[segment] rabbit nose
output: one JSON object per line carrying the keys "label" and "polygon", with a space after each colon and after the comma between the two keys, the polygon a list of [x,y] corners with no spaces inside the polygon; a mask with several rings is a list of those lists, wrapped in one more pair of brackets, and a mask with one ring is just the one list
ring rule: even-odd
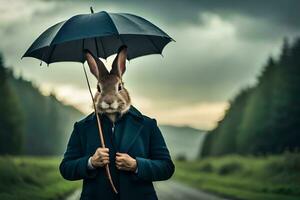
{"label": "rabbit nose", "polygon": [[103,101],[102,100],[101,107],[105,109],[111,108],[116,109],[117,109],[119,105],[118,104],[116,100],[113,101],[108,103],[109,102]]}
{"label": "rabbit nose", "polygon": [[114,102],[113,101],[112,99],[107,99],[103,101],[107,104],[110,105]]}

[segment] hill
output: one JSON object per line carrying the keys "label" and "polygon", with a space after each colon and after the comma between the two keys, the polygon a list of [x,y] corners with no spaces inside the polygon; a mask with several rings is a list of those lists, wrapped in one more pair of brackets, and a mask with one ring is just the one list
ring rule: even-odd
{"label": "hill", "polygon": [[44,96],[32,82],[24,80],[22,77],[16,78],[11,74],[9,77],[9,81],[17,95],[18,101],[23,112],[25,129],[24,140],[24,154],[29,155],[59,155],[63,153],[69,136],[72,130],[74,122],[84,115],[82,113],[73,107],[64,104],[56,99],[55,95],[51,94],[48,96]]}
{"label": "hill", "polygon": [[177,158],[192,160],[198,157],[199,152],[201,148],[205,135],[205,131],[186,126],[159,125],[160,128],[162,133],[163,134],[172,157]]}
{"label": "hill", "polygon": [[0,154],[21,155],[60,155],[64,153],[67,141],[72,130],[74,122],[83,116],[83,114],[73,107],[64,104],[56,99],[55,95],[51,94],[48,96],[43,95],[37,87],[32,82],[25,80],[21,77],[17,78],[13,75],[13,71],[6,67],[1,52],[0,55],[0,124]]}

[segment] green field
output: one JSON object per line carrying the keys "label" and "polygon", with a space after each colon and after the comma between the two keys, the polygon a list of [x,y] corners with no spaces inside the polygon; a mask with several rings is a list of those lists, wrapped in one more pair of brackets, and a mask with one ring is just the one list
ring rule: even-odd
{"label": "green field", "polygon": [[60,159],[56,157],[51,158],[35,157],[10,157],[2,156],[0,159],[0,199],[3,200],[36,200],[34,199],[43,200],[56,200],[61,199],[72,192],[81,185],[81,181],[67,181],[63,179],[59,173],[58,167]]}
{"label": "green field", "polygon": [[292,153],[286,153],[279,156],[255,157],[250,157],[233,155],[224,157],[214,158],[208,158],[201,160],[191,162],[181,161],[176,161],[176,171],[174,177],[176,179],[197,188],[235,199],[256,200],[300,200],[300,154]]}
{"label": "green field", "polygon": [[[300,154],[291,153],[287,153],[279,156],[255,157],[248,157],[235,155],[217,158],[208,158],[201,160],[189,162],[185,161],[175,161],[176,169],[174,178],[189,185],[200,189],[236,199],[255,200],[296,200],[300,199]],[[81,181],[67,181],[62,178],[59,173],[58,167],[60,159],[56,157],[0,157],[0,199],[7,200],[27,199],[52,200],[62,199],[81,186]]]}

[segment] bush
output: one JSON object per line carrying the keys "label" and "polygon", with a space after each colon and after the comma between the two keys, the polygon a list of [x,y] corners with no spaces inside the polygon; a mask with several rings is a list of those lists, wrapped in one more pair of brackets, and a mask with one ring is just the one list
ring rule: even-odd
{"label": "bush", "polygon": [[18,176],[19,170],[13,161],[8,157],[0,157],[0,180],[1,180],[0,184],[0,188],[4,187],[9,184],[15,184],[21,181],[21,178]]}
{"label": "bush", "polygon": [[290,172],[300,172],[300,154],[287,152],[284,155],[284,156],[285,170],[288,170]]}
{"label": "bush", "polygon": [[281,159],[274,159],[269,161],[265,166],[265,171],[269,172],[272,175],[279,174],[283,174],[283,173],[287,174],[294,173],[300,173],[300,154],[287,152],[285,153],[284,153]]}
{"label": "bush", "polygon": [[226,163],[220,166],[219,171],[218,169],[218,174],[221,175],[228,175],[236,172],[242,170],[242,167],[240,163],[236,162],[229,162],[231,163]]}
{"label": "bush", "polygon": [[187,160],[185,155],[181,154],[177,156],[176,159],[178,161],[186,161]]}
{"label": "bush", "polygon": [[204,172],[210,173],[213,172],[213,167],[211,163],[206,163],[202,164],[199,168],[199,171]]}

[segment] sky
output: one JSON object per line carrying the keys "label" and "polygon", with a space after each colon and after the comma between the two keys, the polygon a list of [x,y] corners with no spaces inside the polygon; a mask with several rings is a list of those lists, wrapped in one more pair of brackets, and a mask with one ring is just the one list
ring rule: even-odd
{"label": "sky", "polygon": [[[92,112],[91,100],[88,92],[81,64],[68,62],[40,66],[40,61],[33,58],[26,58],[20,59],[32,42],[46,29],[56,23],[67,19],[74,15],[89,13],[92,5],[95,12],[101,11],[130,13],[144,17],[162,29],[176,41],[168,44],[163,51],[163,55],[150,55],[134,59],[127,63],[127,68],[123,78],[125,85],[129,92],[134,106],[138,108],[143,114],[156,119],[160,124],[186,125],[207,130],[214,128],[216,124],[223,116],[229,105],[229,101],[244,87],[255,84],[256,79],[269,56],[278,56],[284,37],[292,39],[300,35],[300,1],[294,0],[277,0],[253,1],[231,0],[226,1],[194,0],[181,1],[173,0],[158,1],[118,0],[113,1],[65,0],[15,0],[11,1],[0,0],[0,50],[4,55],[6,64],[14,70],[16,74],[34,82],[44,94],[55,93],[60,100],[67,104],[71,104],[86,114]],[[109,70],[114,58],[114,54],[104,62]],[[89,74],[94,93],[96,84],[95,78]]]}

